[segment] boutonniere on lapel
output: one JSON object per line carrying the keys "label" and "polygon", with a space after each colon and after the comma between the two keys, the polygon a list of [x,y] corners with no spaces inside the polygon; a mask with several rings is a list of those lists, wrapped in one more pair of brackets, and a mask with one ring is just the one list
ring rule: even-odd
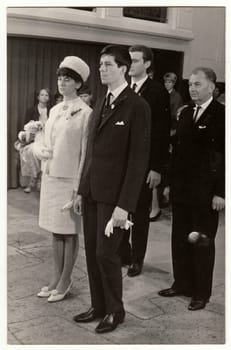
{"label": "boutonniere on lapel", "polygon": [[208,127],[205,125],[199,125],[198,128],[200,129],[204,129]]}
{"label": "boutonniere on lapel", "polygon": [[69,116],[66,117],[66,120],[74,119],[72,118],[74,117],[82,110],[80,107],[79,109],[72,111]]}
{"label": "boutonniere on lapel", "polygon": [[125,125],[124,121],[117,121],[115,124],[115,125],[124,126]]}
{"label": "boutonniere on lapel", "polygon": [[115,104],[113,102],[110,106],[110,109],[114,110],[113,109],[115,108]]}

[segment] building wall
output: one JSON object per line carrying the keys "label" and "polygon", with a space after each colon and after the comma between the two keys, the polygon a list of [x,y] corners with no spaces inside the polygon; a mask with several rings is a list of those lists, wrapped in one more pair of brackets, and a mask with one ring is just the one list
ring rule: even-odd
{"label": "building wall", "polygon": [[21,8],[8,8],[8,12],[7,31],[9,35],[41,37],[60,39],[76,40],[109,43],[116,43],[129,45],[141,43],[150,47],[184,52],[183,79],[187,79],[191,71],[195,66],[202,65],[210,66],[216,71],[219,81],[224,81],[225,77],[225,7],[184,7],[168,8],[168,23],[158,23],[122,17],[122,8],[97,8],[96,12],[81,11],[65,8]]}
{"label": "building wall", "polygon": [[197,66],[208,66],[214,69],[217,75],[218,81],[225,82],[225,8],[209,8],[193,8],[192,25],[192,30],[194,38],[193,40],[189,42],[188,48],[185,50],[184,73],[183,72],[185,79],[189,76],[191,69]]}

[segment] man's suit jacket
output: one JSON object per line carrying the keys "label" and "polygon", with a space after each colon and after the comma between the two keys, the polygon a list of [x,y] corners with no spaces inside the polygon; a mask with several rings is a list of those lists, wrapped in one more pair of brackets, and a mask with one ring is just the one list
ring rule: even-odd
{"label": "man's suit jacket", "polygon": [[225,192],[225,110],[223,105],[213,100],[195,124],[193,121],[193,116],[194,110],[192,106],[185,108],[181,114],[175,138],[173,153],[172,175],[172,181],[171,190],[173,203],[193,204],[202,206],[207,205],[211,207],[211,202],[214,194],[224,198]]}
{"label": "man's suit jacket", "polygon": [[152,124],[151,133],[151,148],[149,169],[154,170],[160,173],[167,157],[169,144],[170,134],[171,117],[170,110],[170,100],[169,95],[167,91],[161,84],[154,80],[148,78],[141,87],[138,93],[141,96],[146,100],[149,105],[151,109],[151,120]]}
{"label": "man's suit jacket", "polygon": [[148,166],[150,147],[150,129],[151,125],[150,116],[150,109],[146,102],[127,86],[118,97],[111,105],[111,109],[101,122],[101,116],[104,100],[101,101],[95,106],[92,117],[86,159],[79,187],[79,193],[84,196],[91,194],[92,198],[98,202],[119,206],[129,212],[134,212],[136,207],[142,184],[146,175]]}

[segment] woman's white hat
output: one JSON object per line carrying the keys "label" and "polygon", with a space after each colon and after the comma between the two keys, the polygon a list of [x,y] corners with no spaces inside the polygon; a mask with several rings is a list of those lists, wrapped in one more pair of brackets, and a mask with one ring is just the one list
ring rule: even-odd
{"label": "woman's white hat", "polygon": [[90,71],[89,67],[83,60],[76,56],[66,56],[63,61],[60,63],[59,68],[68,68],[74,71],[80,75],[84,83],[86,81],[90,73]]}

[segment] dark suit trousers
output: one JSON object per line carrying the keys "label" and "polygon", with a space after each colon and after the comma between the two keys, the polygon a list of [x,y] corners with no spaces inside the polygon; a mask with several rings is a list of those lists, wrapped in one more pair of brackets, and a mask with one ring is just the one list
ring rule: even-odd
{"label": "dark suit trousers", "polygon": [[[211,295],[213,272],[215,257],[215,240],[218,224],[218,212],[209,207],[203,208],[192,206],[173,204],[172,237],[172,258],[174,281],[172,288],[191,293],[194,298],[208,299]],[[195,244],[188,243],[188,234],[193,231],[201,232],[209,238],[204,244],[199,242]]]}
{"label": "dark suit trousers", "polygon": [[117,251],[123,236],[123,230],[114,227],[114,233],[108,238],[104,233],[107,222],[110,220],[114,207],[114,206],[96,202],[89,198],[84,198],[83,207],[83,215],[84,233],[86,257],[92,306],[98,311],[106,314],[123,311],[122,292],[122,277],[120,257],[118,255]]}
{"label": "dark suit trousers", "polygon": [[132,216],[132,220],[134,224],[131,230],[131,248],[129,242],[129,236],[130,232],[126,230],[120,249],[120,254],[122,261],[127,261],[131,257],[131,261],[135,263],[140,262],[142,263],[144,259],[147,247],[148,236],[149,228],[149,219],[150,209],[152,197],[152,191],[145,182],[141,190],[135,213]]}

